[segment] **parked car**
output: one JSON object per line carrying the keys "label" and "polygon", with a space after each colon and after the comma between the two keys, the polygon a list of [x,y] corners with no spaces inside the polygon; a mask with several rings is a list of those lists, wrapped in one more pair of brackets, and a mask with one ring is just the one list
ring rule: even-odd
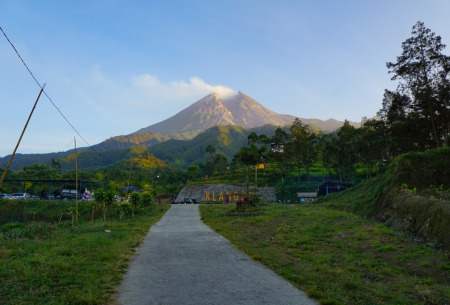
{"label": "parked car", "polygon": [[[60,193],[60,199],[74,199],[76,198],[76,194],[77,192],[75,188],[70,187],[66,187],[62,189]],[[83,196],[84,190],[85,189],[80,189],[82,190],[78,192],[78,199],[81,200]]]}
{"label": "parked car", "polygon": [[13,197],[9,199],[29,199],[30,197],[31,196],[27,193],[15,193],[11,194],[12,196]]}
{"label": "parked car", "polygon": [[198,204],[199,202],[198,200],[191,198],[184,198],[184,203],[187,204]]}

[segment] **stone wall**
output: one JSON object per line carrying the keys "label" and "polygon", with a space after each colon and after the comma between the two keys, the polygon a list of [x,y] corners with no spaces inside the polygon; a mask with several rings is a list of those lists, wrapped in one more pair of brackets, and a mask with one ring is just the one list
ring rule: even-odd
{"label": "stone wall", "polygon": [[[192,185],[183,187],[177,197],[174,203],[180,203],[184,202],[184,198],[192,198],[196,199],[200,202],[226,202],[227,195],[230,202],[234,202],[242,200],[246,195],[246,184],[200,184],[196,185]],[[263,201],[276,202],[276,197],[275,188],[273,187],[256,188],[256,185],[249,184],[249,191],[250,195],[255,193],[262,198]]]}

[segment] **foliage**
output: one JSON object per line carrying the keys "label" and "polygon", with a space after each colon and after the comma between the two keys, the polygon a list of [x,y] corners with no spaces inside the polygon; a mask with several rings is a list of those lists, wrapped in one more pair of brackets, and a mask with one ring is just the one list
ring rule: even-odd
{"label": "foliage", "polygon": [[441,37],[434,34],[430,29],[426,28],[423,22],[418,21],[413,27],[412,33],[412,37],[402,43],[403,53],[397,57],[397,62],[388,62],[387,65],[389,72],[394,74],[392,80],[401,80],[396,93],[404,104],[391,102],[390,109],[399,105],[401,111],[403,108],[403,115],[419,124],[428,133],[424,133],[424,138],[417,137],[428,149],[432,143],[427,143],[427,140],[434,140],[436,147],[441,147],[443,142],[448,145],[450,130],[450,101],[449,97],[450,81],[450,57],[443,54],[442,52],[445,46],[441,41]]}
{"label": "foliage", "polygon": [[117,205],[120,207],[119,215],[120,219],[123,219],[128,212],[130,207],[131,203],[127,201],[121,201],[120,203],[119,201]]}
{"label": "foliage", "polygon": [[139,207],[140,201],[140,194],[137,192],[132,192],[129,197],[129,201],[132,207],[132,214],[134,218],[134,212],[137,207]]}

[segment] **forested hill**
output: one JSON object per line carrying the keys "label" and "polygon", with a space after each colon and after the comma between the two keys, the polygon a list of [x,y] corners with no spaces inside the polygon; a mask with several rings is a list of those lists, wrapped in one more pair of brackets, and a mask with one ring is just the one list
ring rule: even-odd
{"label": "forested hill", "polygon": [[148,147],[171,139],[171,137],[169,136],[162,135],[149,132],[144,132],[135,134],[118,136],[113,137],[98,144],[93,146],[96,151],[101,152],[112,150],[124,149],[135,146],[141,146]]}
{"label": "forested hill", "polygon": [[[216,150],[216,152],[220,152],[229,160],[231,160],[234,154],[243,146],[247,145],[247,138],[251,131],[242,127],[234,126],[216,126],[208,129],[195,137],[191,140],[170,140],[148,148],[149,152],[158,158],[163,160],[169,165],[176,168],[183,167],[190,164],[195,164],[207,157],[206,147],[211,144]],[[272,130],[276,130],[274,126]]]}
{"label": "forested hill", "polygon": [[[87,148],[79,148],[79,151],[83,153],[89,161],[88,160],[89,167],[101,166],[112,163],[120,159],[122,155],[126,154],[127,149],[136,146],[141,146],[148,147],[171,139],[171,137],[147,132],[143,133],[121,136],[116,136],[102,142],[93,146],[94,151]],[[10,167],[11,170],[15,170],[34,164],[51,164],[52,159],[59,160],[73,154],[74,150],[72,149],[65,152],[57,152],[42,154],[16,154]],[[0,158],[0,167],[5,168],[10,159],[10,155]],[[97,152],[111,157],[103,158],[96,153]]]}
{"label": "forested hill", "polygon": [[[239,149],[247,143],[247,136],[253,131],[260,135],[262,133],[272,137],[277,126],[269,125],[259,127],[250,129],[237,126],[215,126],[201,133],[191,140],[178,140],[172,139],[168,136],[164,136],[147,132],[145,133],[114,137],[94,146],[95,151],[84,148],[79,149],[79,153],[78,157],[80,169],[90,169],[102,166],[106,166],[131,157],[136,157],[137,152],[142,153],[148,149],[149,152],[172,166],[180,168],[202,159],[206,154],[205,150],[208,145],[212,145],[221,153],[230,160]],[[10,167],[11,170],[19,169],[37,163],[51,165],[52,159],[58,160],[61,164],[62,170],[68,170],[74,167],[74,158],[73,149],[66,152],[62,152],[43,154],[16,154],[16,155]],[[5,168],[9,160],[10,155],[0,158],[0,167]]]}

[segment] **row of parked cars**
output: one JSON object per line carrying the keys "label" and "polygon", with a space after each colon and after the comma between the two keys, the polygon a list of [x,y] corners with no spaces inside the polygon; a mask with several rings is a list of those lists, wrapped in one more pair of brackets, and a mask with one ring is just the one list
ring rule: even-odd
{"label": "row of parked cars", "polygon": [[37,196],[32,196],[27,193],[20,193],[4,194],[0,193],[0,198],[5,199],[36,199],[37,197]]}

